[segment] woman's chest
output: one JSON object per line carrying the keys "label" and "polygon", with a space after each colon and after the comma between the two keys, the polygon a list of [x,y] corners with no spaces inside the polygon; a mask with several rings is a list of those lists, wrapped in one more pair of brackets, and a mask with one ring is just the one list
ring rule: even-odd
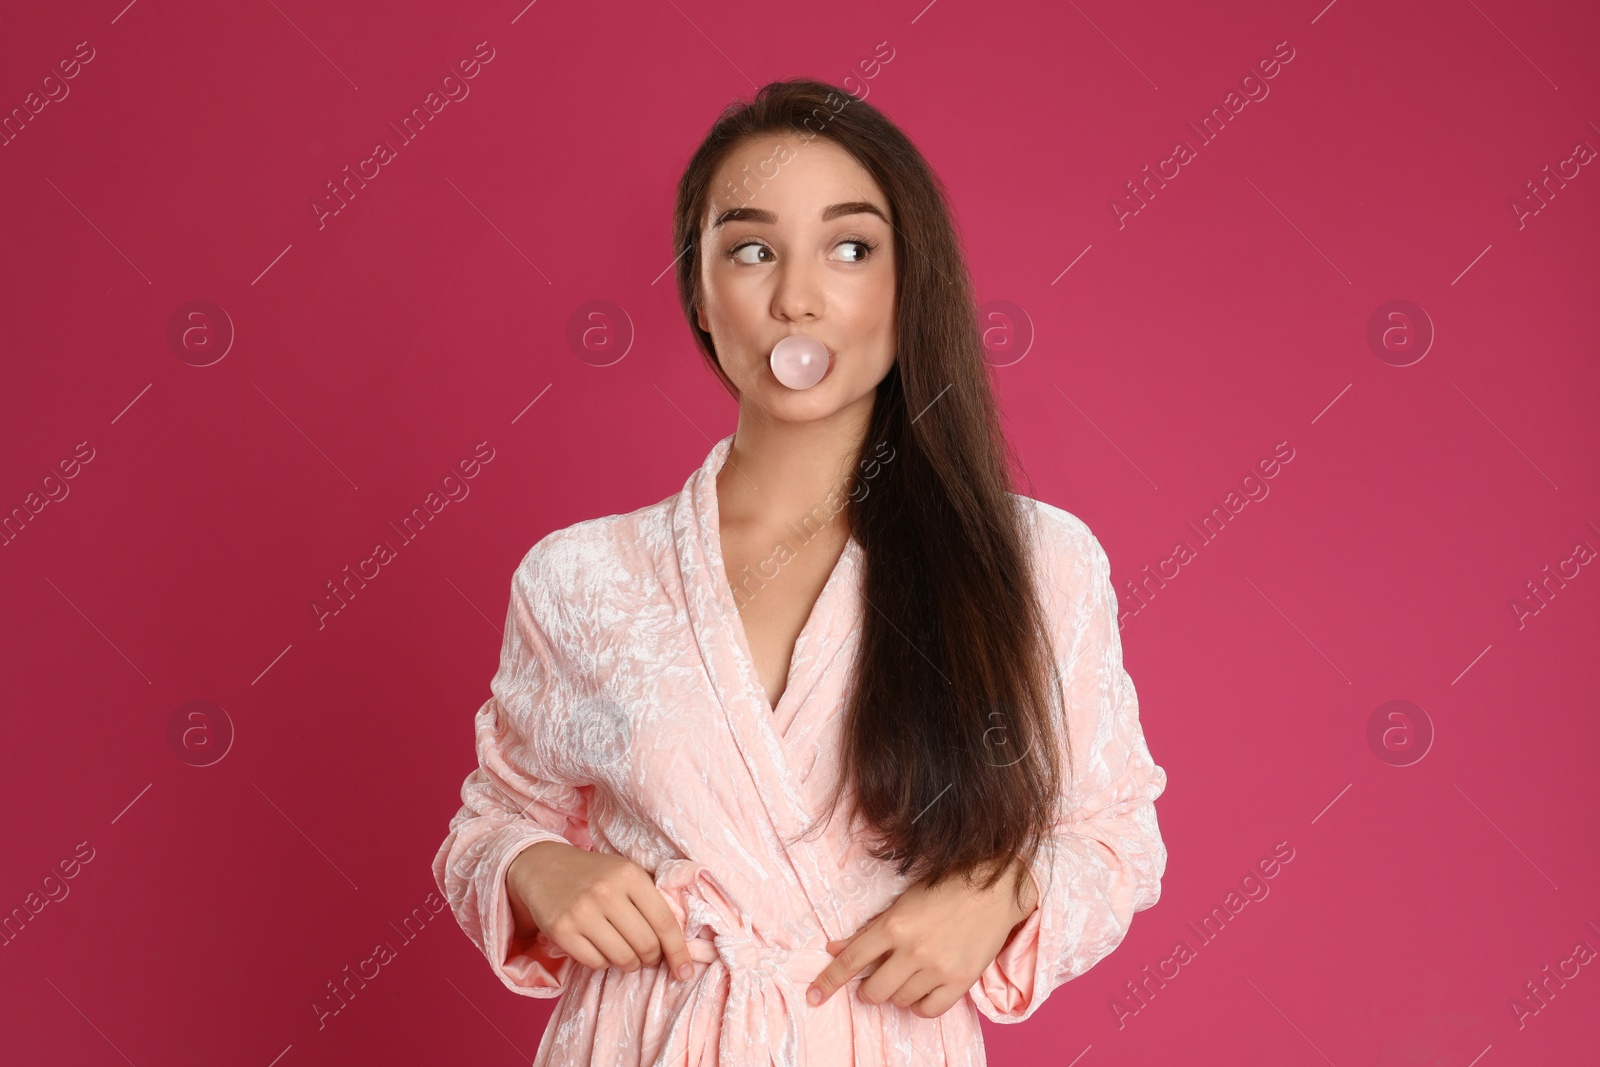
{"label": "woman's chest", "polygon": [[599,785],[609,796],[611,814],[660,827],[710,823],[755,828],[769,798],[796,791],[807,798],[825,783],[814,771],[835,769],[840,715],[847,679],[836,667],[844,663],[826,634],[792,648],[795,682],[784,706],[790,729],[784,730],[756,689],[747,661],[737,648],[731,607],[722,626],[706,630],[690,626],[686,613],[642,614],[631,627],[619,627],[567,677],[567,687],[536,721],[539,754],[568,782]]}
{"label": "woman's chest", "polygon": [[724,565],[749,654],[770,708],[777,708],[792,675],[794,648],[844,550],[846,538],[834,529],[824,528],[803,541],[731,528],[725,531],[722,541]]}

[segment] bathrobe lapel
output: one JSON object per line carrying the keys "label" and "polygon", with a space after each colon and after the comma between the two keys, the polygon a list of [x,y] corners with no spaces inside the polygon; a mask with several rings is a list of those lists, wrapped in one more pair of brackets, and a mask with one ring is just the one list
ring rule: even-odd
{"label": "bathrobe lapel", "polygon": [[817,915],[830,937],[844,937],[842,913],[815,847],[798,839],[812,824],[811,795],[799,773],[808,746],[838,735],[833,720],[842,714],[842,691],[825,682],[831,670],[854,655],[860,609],[861,548],[852,536],[816,602],[794,649],[789,680],[776,710],[770,707],[756,672],[721,555],[715,480],[731,448],[732,435],[716,443],[701,468],[690,477],[674,506],[673,533],[683,583],[688,620],[715,695],[759,800]]}

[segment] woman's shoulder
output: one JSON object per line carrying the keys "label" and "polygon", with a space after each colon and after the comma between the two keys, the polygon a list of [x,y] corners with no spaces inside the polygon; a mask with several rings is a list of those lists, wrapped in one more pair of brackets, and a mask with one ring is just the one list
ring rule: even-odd
{"label": "woman's shoulder", "polygon": [[1049,503],[1019,494],[1014,494],[1025,517],[1030,519],[1035,536],[1039,578],[1071,600],[1076,595],[1092,590],[1109,579],[1110,562],[1103,546],[1086,522],[1070,511]]}
{"label": "woman's shoulder", "polygon": [[669,507],[674,497],[630,511],[585,519],[548,532],[527,550],[515,570],[518,580],[552,590],[572,590],[590,576],[613,578],[637,564],[651,566],[658,542],[671,543]]}
{"label": "woman's shoulder", "polygon": [[1044,501],[1024,495],[1012,493],[1024,517],[1032,519],[1041,540],[1050,548],[1092,553],[1101,549],[1098,540],[1086,522],[1070,511]]}

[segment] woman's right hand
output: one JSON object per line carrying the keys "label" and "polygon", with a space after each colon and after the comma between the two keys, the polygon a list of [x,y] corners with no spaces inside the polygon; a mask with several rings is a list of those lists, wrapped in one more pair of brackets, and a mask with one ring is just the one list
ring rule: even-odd
{"label": "woman's right hand", "polygon": [[596,970],[614,966],[629,972],[667,960],[669,972],[686,979],[692,972],[691,961],[680,926],[650,874],[631,860],[611,854],[594,852],[564,842],[540,841],[521,850],[507,869],[506,882],[518,938],[529,938],[541,929],[554,943],[579,963]]}

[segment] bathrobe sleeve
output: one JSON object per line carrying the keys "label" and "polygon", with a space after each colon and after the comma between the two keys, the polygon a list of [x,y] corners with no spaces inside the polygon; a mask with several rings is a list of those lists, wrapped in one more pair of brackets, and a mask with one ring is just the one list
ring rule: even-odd
{"label": "bathrobe sleeve", "polygon": [[1135,688],[1123,665],[1117,603],[1106,553],[1084,524],[1073,517],[1066,549],[1058,554],[1044,585],[1076,591],[1050,610],[1072,743],[1072,781],[1050,842],[1041,850],[1031,869],[1040,894],[1037,905],[970,990],[979,1011],[996,1023],[1018,1023],[1028,1018],[1057,986],[1084,973],[1123,941],[1134,913],[1158,902],[1167,853],[1159,833],[1154,801],[1165,789],[1166,772],[1153,762],[1140,726]]}
{"label": "bathrobe sleeve", "polygon": [[546,627],[536,617],[534,604],[545,602],[532,551],[514,577],[499,667],[491,682],[491,696],[475,714],[477,765],[460,788],[463,804],[433,862],[434,877],[462,928],[485,955],[501,980],[516,993],[546,998],[560,995],[573,960],[541,931],[528,939],[516,938],[505,877],[509,865],[521,850],[540,841],[560,841],[593,850],[588,824],[590,788],[560,781],[541,753],[534,731],[566,708],[562,668]]}

